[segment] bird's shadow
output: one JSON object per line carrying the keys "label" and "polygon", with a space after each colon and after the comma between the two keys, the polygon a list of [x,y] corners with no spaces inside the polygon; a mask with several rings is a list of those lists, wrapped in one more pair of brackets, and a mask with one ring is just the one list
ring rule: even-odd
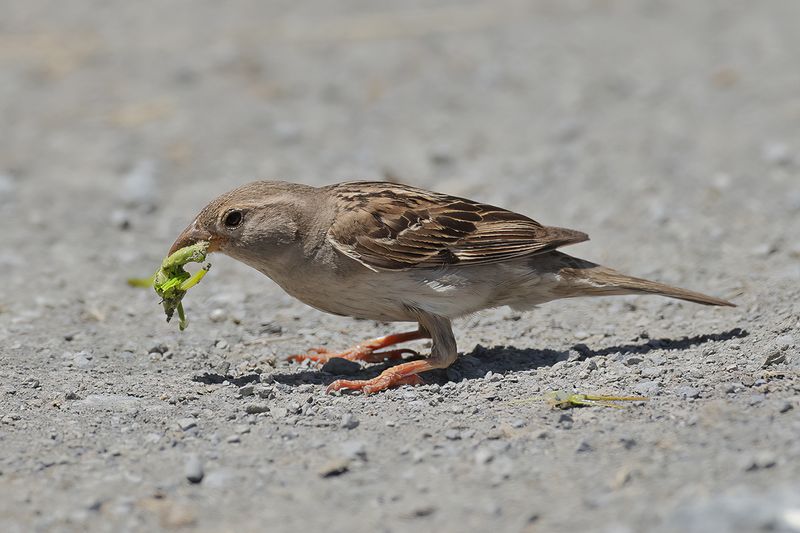
{"label": "bird's shadow", "polygon": [[[750,333],[740,328],[736,328],[720,333],[713,333],[675,339],[668,338],[644,339],[640,342],[593,349],[584,344],[577,344],[567,350],[520,348],[512,346],[496,346],[489,348],[478,345],[469,353],[465,353],[452,365],[447,369],[431,371],[421,374],[426,382],[442,384],[451,381],[483,378],[489,372],[503,374],[511,372],[526,371],[552,365],[559,361],[570,359],[579,361],[593,357],[619,353],[623,355],[642,355],[655,350],[663,350],[672,351],[683,350],[710,342],[718,342],[747,337]],[[274,373],[270,376],[277,382],[289,385],[297,385],[309,383],[327,385],[338,379],[370,379],[398,363],[394,361],[366,366],[357,373],[347,376],[327,374],[315,368],[291,373]],[[413,357],[405,361],[422,358]]]}

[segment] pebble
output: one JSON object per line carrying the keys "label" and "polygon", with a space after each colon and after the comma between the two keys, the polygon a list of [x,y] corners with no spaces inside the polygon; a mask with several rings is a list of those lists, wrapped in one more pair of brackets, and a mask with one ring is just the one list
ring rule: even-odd
{"label": "pebble", "polygon": [[450,429],[445,431],[444,435],[446,439],[451,440],[459,440],[461,439],[461,435],[459,431],[455,429]]}
{"label": "pebble", "polygon": [[763,394],[757,393],[751,395],[748,401],[749,405],[753,406],[762,403],[766,398],[767,397]]}
{"label": "pebble", "polygon": [[356,428],[359,424],[359,422],[352,413],[345,413],[342,417],[340,423],[340,427],[348,430]]}
{"label": "pebble", "polygon": [[777,463],[777,458],[773,452],[767,450],[755,453],[752,457],[745,461],[745,471],[751,471],[770,468],[774,467]]}
{"label": "pebble", "polygon": [[503,380],[503,375],[498,373],[495,373],[491,371],[488,371],[483,378],[491,382],[499,382]]}
{"label": "pebble", "polygon": [[248,414],[254,414],[265,413],[270,411],[270,407],[265,403],[249,403],[245,408],[245,412]]}
{"label": "pebble", "polygon": [[367,461],[367,451],[365,443],[361,441],[345,441],[340,448],[342,453],[345,458],[349,460],[356,460]]}
{"label": "pebble", "polygon": [[650,397],[658,395],[660,390],[660,386],[658,382],[650,380],[640,382],[633,387],[633,391],[637,394],[643,396]]}
{"label": "pebble", "polygon": [[625,359],[624,363],[626,366],[630,366],[637,365],[643,362],[643,358],[638,356],[632,356]]}
{"label": "pebble", "polygon": [[154,353],[163,354],[169,351],[169,346],[163,343],[159,343],[152,346],[148,349],[148,353]]}
{"label": "pebble", "polygon": [[479,448],[475,453],[474,458],[476,465],[482,465],[487,464],[494,459],[494,454],[489,450],[485,448]]}
{"label": "pebble", "polygon": [[231,365],[229,361],[223,361],[217,365],[214,369],[214,373],[223,376],[227,376]]}
{"label": "pebble", "polygon": [[773,345],[778,349],[782,351],[786,350],[795,344],[795,339],[793,335],[789,334],[779,335],[773,342]]}
{"label": "pebble", "polygon": [[177,420],[177,425],[182,431],[186,431],[193,428],[197,426],[197,422],[195,418],[185,417],[187,418],[182,418]]}
{"label": "pebble", "polygon": [[274,418],[279,419],[284,418],[289,415],[289,411],[287,408],[283,407],[276,407],[271,409],[271,414],[272,414]]}
{"label": "pebble", "polygon": [[121,230],[127,230],[131,228],[132,224],[131,219],[129,215],[125,210],[120,209],[116,209],[111,211],[110,218],[110,223],[115,227]]}
{"label": "pebble", "polygon": [[240,435],[236,434],[234,434],[227,437],[226,440],[227,443],[240,443],[241,441]]}
{"label": "pebble", "polygon": [[203,464],[200,458],[197,454],[191,454],[187,456],[184,467],[184,473],[187,480],[192,483],[200,483],[204,476],[204,469]]}
{"label": "pebble", "polygon": [[276,396],[276,392],[274,387],[268,386],[261,386],[256,390],[256,394],[263,399],[274,399]]}
{"label": "pebble", "polygon": [[213,322],[217,323],[225,321],[227,317],[227,314],[225,310],[220,308],[216,308],[209,313],[209,319]]}
{"label": "pebble", "polygon": [[80,367],[86,367],[91,365],[91,356],[86,352],[77,352],[73,357],[73,365]]}
{"label": "pebble", "polygon": [[782,403],[779,408],[779,413],[783,414],[788,412],[792,410],[794,407],[792,403],[788,401]]}
{"label": "pebble", "polygon": [[566,413],[562,413],[559,417],[557,425],[563,429],[571,429],[574,422],[573,418],[570,414]]}
{"label": "pebble", "polygon": [[657,367],[646,367],[641,370],[641,376],[647,378],[654,378],[659,376],[664,373],[664,369]]}
{"label": "pebble", "polygon": [[581,442],[576,449],[576,453],[586,453],[590,452],[594,450],[592,446],[589,442],[585,441],[581,441]]}
{"label": "pebble", "polygon": [[353,375],[359,372],[362,368],[359,363],[338,357],[334,357],[325,362],[321,369],[323,372],[334,375]]}
{"label": "pebble", "polygon": [[344,458],[337,458],[329,461],[322,466],[318,471],[319,476],[325,478],[338,476],[344,474],[349,470],[350,463],[351,462]]}
{"label": "pebble", "polygon": [[584,340],[588,338],[590,336],[588,332],[581,330],[579,330],[574,333],[574,338],[578,340]]}
{"label": "pebble", "polygon": [[768,355],[761,367],[764,368],[781,363],[786,362],[786,354],[781,351],[775,350]]}
{"label": "pebble", "polygon": [[688,386],[682,386],[675,389],[675,394],[681,397],[684,398],[692,399],[700,397],[700,390],[694,387]]}
{"label": "pebble", "polygon": [[253,384],[249,384],[243,386],[239,388],[238,393],[239,397],[245,397],[254,395],[255,390],[255,386]]}

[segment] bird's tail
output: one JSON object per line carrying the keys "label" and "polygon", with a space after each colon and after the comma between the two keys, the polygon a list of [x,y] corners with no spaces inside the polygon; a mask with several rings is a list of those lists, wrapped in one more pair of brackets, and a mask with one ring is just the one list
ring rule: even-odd
{"label": "bird's tail", "polygon": [[586,261],[561,254],[567,266],[558,271],[561,278],[570,282],[568,284],[576,293],[569,296],[647,294],[654,294],[706,305],[736,307],[731,302],[697,292],[623,274],[612,269]]}

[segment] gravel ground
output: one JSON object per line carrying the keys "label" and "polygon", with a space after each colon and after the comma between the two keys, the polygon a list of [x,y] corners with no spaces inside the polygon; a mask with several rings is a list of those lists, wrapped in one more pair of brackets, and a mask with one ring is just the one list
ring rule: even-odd
{"label": "gravel ground", "polygon": [[[800,242],[800,68],[800,3],[793,0],[677,2],[629,0],[505,2],[256,2],[76,2],[5,1],[0,26],[0,265],[4,279],[0,300],[0,527],[2,531],[425,531],[800,531]],[[189,330],[165,323],[154,293],[125,287],[124,278],[151,273],[176,235],[212,196],[259,176],[322,184],[349,179],[389,178],[516,209],[546,223],[587,231],[593,240],[568,251],[631,273],[734,299],[736,309],[709,308],[652,297],[563,301],[521,315],[502,308],[461,320],[455,326],[462,356],[454,368],[428,376],[428,385],[374,395],[326,396],[322,390],[337,375],[285,362],[284,356],[318,345],[341,349],[359,340],[408,327],[327,316],[290,299],[266,278],[227,258],[212,256],[213,270],[186,298]],[[624,408],[552,409],[536,397],[552,389],[651,396]],[[337,369],[370,378],[383,365]]]}

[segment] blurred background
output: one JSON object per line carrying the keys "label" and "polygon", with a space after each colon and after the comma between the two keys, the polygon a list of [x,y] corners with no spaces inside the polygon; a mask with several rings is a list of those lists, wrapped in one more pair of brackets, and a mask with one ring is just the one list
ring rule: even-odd
{"label": "blurred background", "polygon": [[[320,185],[350,179],[391,179],[507,206],[547,223],[583,229],[592,235],[591,250],[600,261],[608,248],[624,265],[646,268],[630,239],[640,237],[646,251],[651,233],[679,254],[691,247],[711,248],[722,254],[780,245],[781,236],[763,234],[757,227],[777,210],[800,211],[797,177],[800,72],[796,59],[800,4],[791,0],[755,4],[744,0],[699,2],[599,0],[574,1],[404,2],[177,1],[165,3],[36,1],[4,1],[0,32],[0,199],[13,228],[39,228],[33,235],[3,232],[6,243],[40,239],[62,260],[77,248],[90,255],[97,247],[86,239],[110,238],[156,259],[195,212],[215,195],[252,179],[284,179]],[[13,201],[25,209],[8,213]],[[691,213],[692,228],[682,226]]]}

